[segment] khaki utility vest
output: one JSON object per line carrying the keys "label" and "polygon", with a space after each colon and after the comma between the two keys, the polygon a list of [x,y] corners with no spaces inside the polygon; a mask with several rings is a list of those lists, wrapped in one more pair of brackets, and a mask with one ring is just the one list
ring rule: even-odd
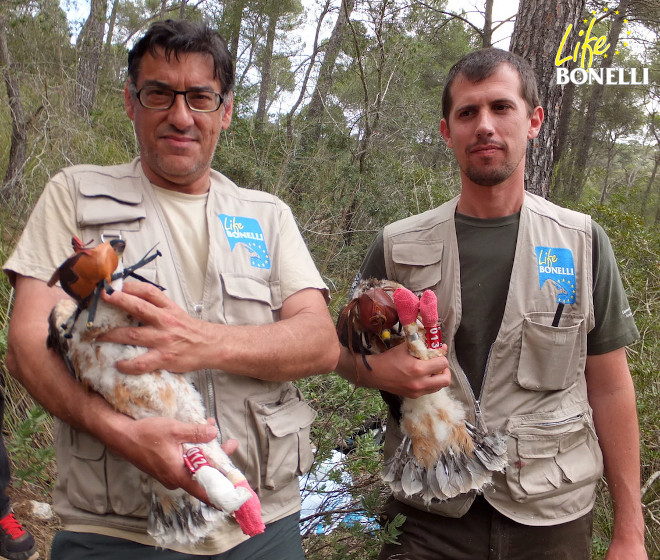
{"label": "khaki utility vest", "polygon": [[[127,266],[137,262],[155,245],[163,255],[136,272],[166,288],[166,295],[193,316],[214,323],[234,325],[271,323],[278,320],[282,304],[279,263],[279,225],[283,214],[291,212],[285,204],[267,193],[240,188],[219,173],[213,172],[207,205],[210,245],[203,301],[194,303],[188,295],[185,272],[179,264],[169,230],[152,188],[141,170],[138,159],[130,164],[108,167],[78,166],[64,170],[76,208],[76,219],[86,241],[121,237],[127,241],[124,262]],[[218,370],[194,371],[193,379],[204,400],[207,414],[216,418],[224,442],[231,437],[239,441],[239,449],[231,456],[260,497],[264,521],[268,523],[295,512],[301,507],[297,476],[307,471],[314,460],[308,433],[315,414],[292,383],[270,382],[231,374]],[[108,450],[99,440],[59,422],[56,446],[58,465],[58,513],[66,524],[100,524],[125,530],[144,531],[149,502],[141,488],[143,473]],[[254,341],[254,351],[259,352],[259,341]]]}
{"label": "khaki utility vest", "polygon": [[[465,403],[469,421],[506,436],[508,447],[508,465],[504,474],[496,472],[492,487],[483,492],[486,498],[498,511],[519,522],[530,525],[552,525],[576,519],[591,510],[595,497],[595,486],[602,473],[602,458],[593,423],[584,374],[587,349],[587,334],[594,326],[592,287],[592,234],[590,217],[552,204],[537,196],[526,193],[521,211],[516,250],[503,320],[495,341],[491,348],[480,395],[475,396],[456,356],[453,340],[461,322],[461,292],[459,254],[454,219],[458,197],[435,209],[386,226],[384,232],[384,247],[387,276],[417,292],[432,288],[437,295],[444,342],[448,345],[453,395]],[[469,508],[476,495],[469,493],[447,501],[433,503],[427,508],[420,499],[396,495],[398,499],[415,507],[452,517],[462,516]],[[389,421],[384,452],[388,458],[400,443],[401,434],[395,422]],[[559,300],[566,302],[558,327],[551,326]]]}

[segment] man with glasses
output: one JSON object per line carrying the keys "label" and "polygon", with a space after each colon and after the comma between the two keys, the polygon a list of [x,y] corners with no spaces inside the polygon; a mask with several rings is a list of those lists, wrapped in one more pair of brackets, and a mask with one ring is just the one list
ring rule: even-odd
{"label": "man with glasses", "polygon": [[[220,133],[231,124],[234,70],[225,42],[206,26],[171,20],[154,24],[129,53],[125,105],[140,147],[140,157],[128,164],[106,167],[83,165],[61,170],[47,185],[5,270],[17,289],[10,331],[8,366],[34,397],[58,419],[56,430],[58,481],[54,492],[55,506],[65,528],[53,539],[52,560],[94,558],[106,560],[127,558],[181,560],[202,556],[219,560],[260,559],[304,559],[298,527],[299,494],[297,478],[312,462],[308,431],[314,415],[290,380],[333,370],[340,353],[326,304],[327,288],[318,273],[288,207],[270,194],[240,188],[210,167]],[[162,417],[136,421],[113,411],[106,402],[74,381],[59,358],[46,349],[47,317],[54,304],[65,295],[59,287],[48,288],[46,281],[69,254],[70,239],[75,235],[86,242],[119,238],[126,239],[125,263],[134,264],[155,244],[163,255],[139,271],[141,275],[167,288],[163,293],[148,283],[127,282],[123,292],[103,297],[138,319],[141,327],[111,330],[104,341],[143,346],[149,350],[137,359],[116,364],[123,373],[138,374],[164,369],[177,373],[195,371],[195,383],[207,406],[208,424],[190,425]],[[147,499],[141,488],[142,470],[170,488],[182,488],[203,500],[206,496],[184,465],[181,444],[211,441],[219,432],[227,452],[238,446],[232,457],[259,495],[266,532],[248,540],[233,521],[195,547],[156,548],[146,531]]]}

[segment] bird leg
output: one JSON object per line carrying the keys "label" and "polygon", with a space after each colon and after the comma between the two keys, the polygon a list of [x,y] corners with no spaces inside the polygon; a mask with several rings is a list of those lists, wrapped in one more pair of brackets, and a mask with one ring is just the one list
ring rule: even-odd
{"label": "bird leg", "polygon": [[184,462],[196,481],[203,487],[215,507],[229,513],[233,513],[243,532],[251,537],[264,532],[265,527],[261,517],[261,505],[258,497],[249,485],[245,477],[231,462],[228,458],[225,465],[211,465],[200,447],[185,444]]}
{"label": "bird leg", "polygon": [[[419,493],[427,504],[434,500],[445,500],[470,491],[480,491],[490,482],[492,471],[502,471],[506,465],[506,446],[500,436],[481,433],[466,421],[466,414],[463,404],[452,397],[448,389],[444,389],[415,399],[404,398],[401,406],[402,416],[401,427],[404,437],[395,455],[395,461],[387,466],[387,475],[390,479],[395,473],[401,476],[401,483],[395,485],[409,496]],[[400,321],[403,325],[410,354],[424,360],[443,355],[441,332],[438,326],[437,299],[433,291],[427,290],[420,301],[414,293],[404,288],[398,288],[393,295]],[[418,320],[419,315],[427,336],[423,335]],[[405,453],[404,448],[411,452]]]}
{"label": "bird leg", "polygon": [[98,283],[92,294],[88,309],[87,328],[91,328],[94,324],[94,321],[101,293],[104,288],[104,283],[107,284],[107,281],[104,279]]}
{"label": "bird leg", "polygon": [[112,275],[112,281],[120,278],[124,279],[130,276],[138,280],[150,284],[164,292],[165,288],[152,281],[151,281],[140,275],[134,271],[143,267],[151,262],[158,257],[163,255],[157,250],[152,254],[153,248],[148,251],[146,255],[133,265],[124,268],[123,270]]}
{"label": "bird leg", "polygon": [[60,326],[65,331],[63,336],[67,339],[72,339],[72,332],[77,320],[82,312],[82,307],[76,305],[73,315],[71,315],[67,321]]}

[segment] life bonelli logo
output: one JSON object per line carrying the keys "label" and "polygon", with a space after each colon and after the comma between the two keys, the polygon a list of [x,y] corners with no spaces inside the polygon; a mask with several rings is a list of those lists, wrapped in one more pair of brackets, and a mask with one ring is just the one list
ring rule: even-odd
{"label": "life bonelli logo", "polygon": [[[618,55],[620,51],[613,48],[608,42],[607,35],[597,36],[594,32],[594,26],[598,19],[598,15],[594,10],[591,20],[583,19],[584,29],[574,30],[572,24],[569,25],[564,34],[555,57],[556,73],[556,85],[564,85],[571,82],[577,85],[588,84],[621,85],[641,85],[649,83],[649,68],[626,68],[613,66],[605,68],[592,68],[594,57],[601,56],[605,58]],[[567,46],[577,30],[578,39],[571,53]],[[578,67],[571,69],[563,65],[571,61],[578,63]],[[620,11],[614,10],[614,16],[618,15]],[[629,45],[624,39],[623,46]],[[623,23],[627,24],[629,20],[625,19]],[[630,35],[629,29],[625,34]],[[609,11],[606,6],[604,12]]]}

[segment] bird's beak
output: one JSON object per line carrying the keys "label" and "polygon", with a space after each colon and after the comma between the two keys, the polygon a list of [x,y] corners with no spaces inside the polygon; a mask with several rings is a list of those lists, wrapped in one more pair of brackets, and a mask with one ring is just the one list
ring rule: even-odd
{"label": "bird's beak", "polygon": [[111,239],[110,244],[113,249],[117,254],[117,255],[121,257],[125,249],[126,243],[123,239]]}

